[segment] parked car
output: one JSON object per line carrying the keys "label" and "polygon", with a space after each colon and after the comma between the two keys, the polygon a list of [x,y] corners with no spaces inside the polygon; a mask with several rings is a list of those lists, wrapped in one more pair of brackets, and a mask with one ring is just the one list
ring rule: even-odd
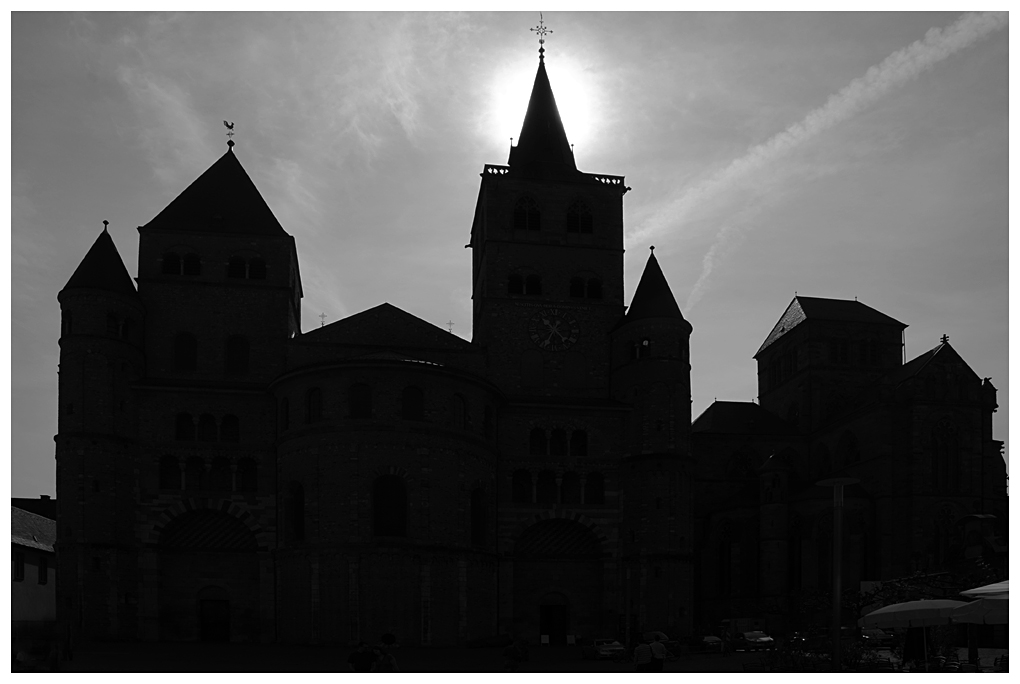
{"label": "parked car", "polygon": [[895,640],[894,635],[888,633],[881,629],[876,628],[872,629],[864,629],[861,633],[861,638],[865,644],[871,647],[887,647],[892,646]]}
{"label": "parked car", "polygon": [[731,640],[731,644],[734,650],[740,650],[753,651],[772,648],[774,641],[771,637],[761,631],[740,632]]}
{"label": "parked car", "polygon": [[624,656],[626,653],[626,649],[622,643],[616,639],[606,638],[599,638],[593,640],[591,644],[582,647],[582,658],[587,660],[610,659]]}
{"label": "parked car", "polygon": [[688,643],[692,652],[722,652],[723,648],[723,641],[720,637],[712,635],[700,636],[695,635],[691,637]]}

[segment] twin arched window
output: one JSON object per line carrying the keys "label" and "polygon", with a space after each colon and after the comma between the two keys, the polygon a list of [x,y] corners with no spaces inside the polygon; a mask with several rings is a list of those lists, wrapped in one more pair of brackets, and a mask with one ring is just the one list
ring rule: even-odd
{"label": "twin arched window", "polygon": [[508,278],[507,293],[513,295],[518,295],[537,296],[542,294],[542,284],[541,277],[535,274],[532,274],[525,277],[518,274],[511,274]]}
{"label": "twin arched window", "polygon": [[227,267],[227,277],[233,279],[242,279],[265,280],[267,271],[265,261],[259,257],[255,257],[247,260],[239,256],[234,256],[229,259]]}
{"label": "twin arched window", "polygon": [[546,455],[559,456],[587,456],[588,450],[588,438],[585,430],[573,430],[568,441],[567,434],[564,429],[557,428],[553,429],[547,438],[546,431],[540,427],[536,427],[531,430],[529,438],[529,451],[530,455],[542,456]]}
{"label": "twin arched window", "polygon": [[239,421],[236,415],[228,414],[223,417],[217,430],[216,418],[210,414],[202,414],[199,418],[197,429],[191,414],[182,412],[177,415],[175,421],[175,440],[180,441],[192,441],[196,440],[206,442],[214,442],[218,440],[222,442],[239,442]]}
{"label": "twin arched window", "polygon": [[536,231],[541,230],[541,215],[536,202],[529,197],[521,197],[515,204],[513,216],[513,227],[517,230],[531,230]]}
{"label": "twin arched window", "polygon": [[567,209],[567,216],[566,229],[568,233],[576,233],[589,234],[593,232],[593,216],[590,208],[583,200],[577,200]]}
{"label": "twin arched window", "polygon": [[194,276],[201,275],[201,261],[198,255],[194,253],[185,254],[182,258],[177,252],[168,252],[162,256],[161,273],[168,275],[177,275]]}

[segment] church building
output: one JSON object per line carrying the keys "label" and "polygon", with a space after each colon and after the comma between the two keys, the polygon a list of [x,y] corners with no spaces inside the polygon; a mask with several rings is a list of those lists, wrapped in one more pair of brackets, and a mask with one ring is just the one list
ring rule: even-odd
{"label": "church building", "polygon": [[109,234],[103,230],[61,292],[57,497],[58,618],[73,634],[102,639],[347,643],[390,633],[406,645],[458,646],[500,634],[557,645],[579,638],[632,637],[651,629],[679,637],[741,611],[781,617],[794,590],[824,575],[824,495],[810,483],[846,467],[860,474],[861,492],[848,492],[852,545],[864,580],[936,562],[963,517],[1005,513],[1004,467],[990,428],[996,390],[975,376],[947,342],[904,366],[900,357],[902,324],[860,303],[797,297],[757,353],[761,404],[715,403],[692,426],[689,340],[691,331],[652,251],[629,305],[624,302],[624,177],[577,170],[541,54],[523,129],[506,165],[484,165],[471,232],[473,323],[471,342],[386,303],[307,332],[300,327],[302,288],[295,240],[276,219],[231,148],[140,230],[137,277],[133,282]]}

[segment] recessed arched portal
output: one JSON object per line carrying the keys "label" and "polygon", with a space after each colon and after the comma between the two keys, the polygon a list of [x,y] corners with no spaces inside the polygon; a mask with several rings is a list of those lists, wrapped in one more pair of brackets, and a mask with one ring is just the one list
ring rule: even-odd
{"label": "recessed arched portal", "polygon": [[602,546],[599,537],[587,526],[570,518],[550,518],[537,522],[523,530],[513,546],[514,631],[533,643],[540,642],[543,635],[548,636],[550,645],[566,644],[568,635],[597,638],[604,629],[603,584],[604,571]]}

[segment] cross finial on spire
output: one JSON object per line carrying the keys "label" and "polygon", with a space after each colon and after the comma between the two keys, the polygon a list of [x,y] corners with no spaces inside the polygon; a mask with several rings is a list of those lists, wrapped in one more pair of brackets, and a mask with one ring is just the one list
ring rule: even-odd
{"label": "cross finial on spire", "polygon": [[104,233],[108,231],[108,227],[109,221],[105,220],[103,220],[104,229]]}
{"label": "cross finial on spire", "polygon": [[324,313],[320,313],[319,317],[321,322],[319,327],[324,327],[325,321],[327,317],[325,313],[323,312]]}
{"label": "cross finial on spire", "polygon": [[949,340],[948,335],[944,334],[943,335],[940,340],[942,344],[948,343]]}
{"label": "cross finial on spire", "polygon": [[227,129],[228,144],[228,148],[232,148],[234,144],[232,140],[234,133],[234,123],[224,120],[223,124]]}
{"label": "cross finial on spire", "polygon": [[452,328],[453,330],[454,323],[451,318],[447,323],[449,331],[452,335]]}
{"label": "cross finial on spire", "polygon": [[649,248],[652,253],[654,253],[655,246],[650,246]]}
{"label": "cross finial on spire", "polygon": [[546,34],[554,32],[552,30],[548,29],[544,26],[544,19],[542,13],[540,13],[540,22],[538,26],[530,29],[530,31],[536,32],[539,38],[540,47],[539,51],[540,61],[544,61],[544,43]]}

